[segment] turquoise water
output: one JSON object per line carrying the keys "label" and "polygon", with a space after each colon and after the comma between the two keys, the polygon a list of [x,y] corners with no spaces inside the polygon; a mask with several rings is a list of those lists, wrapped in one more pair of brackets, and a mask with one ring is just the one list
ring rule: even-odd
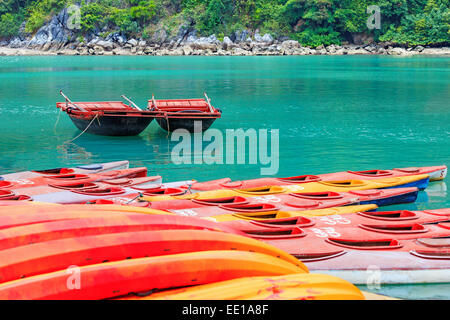
{"label": "turquoise water", "polygon": [[[133,167],[146,166],[152,174],[161,174],[166,181],[196,179],[200,181],[228,176],[233,179],[246,179],[259,177],[262,164],[208,165],[174,165],[171,160],[171,150],[175,145],[154,121],[141,135],[134,137],[104,137],[85,134],[70,143],[80,133],[64,113],[59,115],[54,103],[62,100],[58,90],[63,90],[73,101],[120,100],[120,95],[125,94],[142,107],[153,92],[157,98],[201,98],[205,90],[215,106],[223,110],[223,117],[215,122],[213,127],[225,133],[225,129],[279,129],[279,176],[332,172],[336,171],[450,164],[450,58],[440,57],[330,56],[293,57],[56,57],[0,57],[0,173],[128,159]],[[448,285],[407,286],[383,287],[379,293],[387,292],[403,298],[450,298]],[[417,203],[393,208],[418,209],[449,207],[450,203],[446,182],[436,182],[420,195]]]}

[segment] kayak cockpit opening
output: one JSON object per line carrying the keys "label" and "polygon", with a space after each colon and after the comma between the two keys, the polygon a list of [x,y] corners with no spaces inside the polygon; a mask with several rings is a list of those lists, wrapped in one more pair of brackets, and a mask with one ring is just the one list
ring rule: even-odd
{"label": "kayak cockpit opening", "polygon": [[75,171],[73,169],[67,168],[54,168],[56,169],[38,170],[31,171],[33,172],[45,175],[62,175],[71,174]]}
{"label": "kayak cockpit opening", "polygon": [[302,183],[314,182],[321,181],[321,179],[319,176],[311,175],[300,175],[302,176],[297,176],[281,178],[276,178],[279,180],[287,183],[291,183],[295,184]]}
{"label": "kayak cockpit opening", "polygon": [[348,240],[332,238],[328,238],[324,240],[331,244],[347,248],[359,250],[369,249],[372,250],[397,249],[402,246],[398,240],[393,239],[379,240],[380,239],[374,240],[362,240],[346,239]]}
{"label": "kayak cockpit opening", "polygon": [[307,199],[318,200],[339,199],[343,198],[343,194],[336,192],[325,191],[323,192],[308,192],[310,193],[294,192],[288,194],[291,196]]}
{"label": "kayak cockpit opening", "polygon": [[238,204],[244,204],[249,202],[246,198],[238,196],[233,196],[231,197],[216,198],[208,199],[191,199],[191,201],[199,204],[206,205],[217,205]]}
{"label": "kayak cockpit opening", "polygon": [[393,174],[391,171],[385,170],[366,170],[364,171],[348,171],[346,172],[350,173],[363,176],[374,177],[378,177],[389,176]]}
{"label": "kayak cockpit opening", "polygon": [[401,221],[406,220],[413,220],[418,218],[417,214],[411,211],[405,210],[398,210],[396,211],[389,211],[365,212],[361,212],[357,213],[357,214],[366,218],[377,220]]}

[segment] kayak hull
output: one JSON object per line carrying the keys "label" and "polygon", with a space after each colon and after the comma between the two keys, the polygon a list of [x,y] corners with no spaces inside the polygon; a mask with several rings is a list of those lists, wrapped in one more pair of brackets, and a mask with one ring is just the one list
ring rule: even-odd
{"label": "kayak hull", "polygon": [[53,175],[66,174],[87,174],[105,172],[115,170],[123,170],[129,168],[129,163],[128,159],[123,161],[119,161],[104,163],[81,165],[71,168],[58,168],[42,170],[28,171],[18,172],[6,174],[0,176],[0,180],[8,180],[29,179],[37,177]]}
{"label": "kayak hull", "polygon": [[272,185],[282,186],[309,182],[328,181],[359,180],[374,180],[386,178],[404,177],[407,176],[425,174],[429,175],[430,181],[443,180],[447,174],[447,167],[444,165],[441,166],[407,168],[388,170],[348,171],[335,173],[297,176],[285,178],[263,178],[239,181],[233,181],[229,178],[225,178],[203,182],[198,182],[193,184],[190,189],[195,192],[207,191],[226,188],[230,189],[235,188],[253,188]]}
{"label": "kayak hull", "polygon": [[0,285],[0,300],[59,300],[75,299],[92,300],[105,299],[128,295],[128,294],[150,292],[155,289],[165,289],[210,283],[252,276],[276,276],[308,272],[301,268],[283,260],[263,254],[251,252],[218,250],[168,255],[169,256],[130,259],[86,266],[76,268],[80,277],[78,287],[68,286],[70,271],[76,271],[69,269],[4,283]]}
{"label": "kayak hull", "polygon": [[384,206],[394,205],[397,204],[412,203],[416,201],[418,196],[418,190],[416,191],[412,191],[407,193],[389,197],[384,198],[380,198],[373,200],[364,200],[360,201],[360,204],[375,204],[379,207]]}

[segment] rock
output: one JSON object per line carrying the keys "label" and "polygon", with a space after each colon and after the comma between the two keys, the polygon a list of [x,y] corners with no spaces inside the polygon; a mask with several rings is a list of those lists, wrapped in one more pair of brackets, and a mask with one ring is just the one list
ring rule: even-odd
{"label": "rock", "polygon": [[335,53],[336,51],[335,45],[332,44],[330,45],[325,48],[327,52],[331,53]]}
{"label": "rock", "polygon": [[138,41],[135,39],[131,39],[127,41],[127,44],[129,44],[133,47],[137,46],[138,45]]}
{"label": "rock", "polygon": [[[197,31],[193,28],[191,24],[184,24],[179,27],[176,37],[174,38],[177,47],[188,42],[193,42],[197,39],[196,35]],[[188,38],[190,38],[190,41],[187,41]]]}
{"label": "rock", "polygon": [[237,47],[232,50],[233,55],[240,56],[247,56],[252,54],[248,51],[241,48]]}
{"label": "rock", "polygon": [[42,46],[41,50],[44,51],[48,51],[50,48],[52,43],[51,42],[47,42]]}
{"label": "rock", "polygon": [[96,43],[96,46],[100,47],[107,51],[112,51],[114,49],[114,45],[113,42],[109,41],[101,40]]}
{"label": "rock", "polygon": [[239,31],[235,31],[231,36],[231,39],[233,42],[238,43],[245,42],[248,37],[249,37],[250,33],[248,30],[237,30]]}
{"label": "rock", "polygon": [[46,24],[37,31],[28,44],[29,47],[38,47],[42,46],[48,42],[55,43],[60,43],[65,44],[69,42],[69,39],[74,38],[75,34],[72,26],[68,26],[69,14],[66,7],[64,8]]}
{"label": "rock", "polygon": [[346,55],[348,52],[346,48],[342,47],[338,48],[334,53],[336,55]]}
{"label": "rock", "polygon": [[112,41],[113,43],[117,43],[121,45],[122,45],[127,42],[127,40],[125,36],[118,32],[116,32],[108,35],[105,39],[105,41]]}
{"label": "rock", "polygon": [[194,50],[190,47],[192,46],[186,45],[182,47],[183,56],[184,55],[192,55],[193,51]]}
{"label": "rock", "polygon": [[391,48],[387,50],[387,53],[391,55],[407,55],[408,53],[404,48],[396,47],[392,48]]}
{"label": "rock", "polygon": [[220,43],[214,34],[208,37],[203,37],[197,38],[193,43],[192,41],[191,46],[193,49],[204,50],[208,50],[217,51],[218,47],[219,44],[220,46]]}
{"label": "rock", "polygon": [[377,51],[377,47],[375,45],[371,44],[371,45],[364,46],[364,49],[370,53],[375,53]]}
{"label": "rock", "polygon": [[352,55],[357,55],[368,54],[368,52],[364,49],[360,47],[354,47],[356,48],[352,48],[348,49],[347,54]]}
{"label": "rock", "polygon": [[296,48],[300,47],[300,43],[298,41],[294,40],[286,40],[281,43],[281,49],[289,49]]}
{"label": "rock", "polygon": [[419,45],[420,46],[416,46],[415,49],[414,47],[415,51],[422,52],[424,49],[424,47]]}
{"label": "rock", "polygon": [[270,34],[266,33],[262,38],[262,42],[269,44],[272,44],[274,41],[273,37]]}
{"label": "rock", "polygon": [[386,49],[383,47],[379,47],[376,52],[378,54],[386,54]]}
{"label": "rock", "polygon": [[93,48],[93,49],[96,55],[103,55],[104,53],[104,48],[102,46],[96,45]]}
{"label": "rock", "polygon": [[258,42],[263,42],[262,37],[259,33],[255,33],[254,38],[255,41]]}
{"label": "rock", "polygon": [[25,31],[26,23],[24,20],[19,28],[18,32],[18,36],[21,41],[24,41],[31,35]]}
{"label": "rock", "polygon": [[166,42],[168,38],[168,35],[166,31],[162,26],[160,29],[159,29],[155,32],[153,34],[150,38],[150,40],[152,43],[156,43],[160,45]]}
{"label": "rock", "polygon": [[90,39],[92,40],[88,42],[87,45],[90,48],[92,48],[97,45],[97,44],[101,39],[98,37],[94,37],[96,38]]}
{"label": "rock", "polygon": [[183,48],[177,48],[174,50],[172,50],[170,54],[173,55],[180,56],[184,55],[184,51]]}
{"label": "rock", "polygon": [[320,50],[324,49],[324,45],[318,45],[320,46],[316,47],[316,50]]}
{"label": "rock", "polygon": [[139,40],[138,46],[141,47],[145,47],[147,44],[147,42],[143,40],[141,40],[140,42]]}
{"label": "rock", "polygon": [[234,47],[234,44],[232,40],[227,36],[225,36],[222,43],[222,46],[224,50],[228,50]]}
{"label": "rock", "polygon": [[16,37],[12,39],[9,43],[9,47],[12,48],[18,48],[22,47],[23,43],[20,39],[19,37]]}

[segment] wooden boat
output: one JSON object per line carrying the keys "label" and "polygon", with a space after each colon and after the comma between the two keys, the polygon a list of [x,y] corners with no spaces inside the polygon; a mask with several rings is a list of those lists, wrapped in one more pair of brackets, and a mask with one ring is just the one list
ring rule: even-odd
{"label": "wooden boat", "polygon": [[151,110],[164,113],[164,117],[158,117],[156,120],[162,129],[171,132],[178,129],[185,129],[191,132],[201,132],[207,130],[213,123],[217,119],[221,117],[221,110],[213,107],[207,95],[205,93],[205,99],[182,99],[160,100],[155,100],[153,96],[151,100],[148,101],[148,109]]}
{"label": "wooden boat", "polygon": [[144,130],[145,130],[154,118],[163,116],[162,112],[147,110],[143,110],[138,107],[130,100],[124,96],[122,97],[131,103],[128,105],[121,101],[85,102],[73,102],[61,92],[60,93],[67,101],[57,103],[56,107],[67,113],[70,118],[77,128],[84,132],[98,135],[115,136],[131,136],[140,134]]}
{"label": "wooden boat", "polygon": [[197,99],[155,100],[153,97],[147,109],[144,110],[140,108],[132,101],[123,95],[121,97],[129,102],[129,104],[119,101],[81,102],[72,102],[64,93],[59,92],[65,98],[65,102],[57,102],[56,107],[67,113],[70,118],[77,128],[84,132],[98,135],[115,136],[130,136],[137,135],[146,129],[153,119],[157,119],[160,126],[167,131],[172,131],[182,128],[194,133],[196,123],[200,126],[202,131],[208,129],[216,119],[221,117],[221,111],[212,107],[209,100]]}

